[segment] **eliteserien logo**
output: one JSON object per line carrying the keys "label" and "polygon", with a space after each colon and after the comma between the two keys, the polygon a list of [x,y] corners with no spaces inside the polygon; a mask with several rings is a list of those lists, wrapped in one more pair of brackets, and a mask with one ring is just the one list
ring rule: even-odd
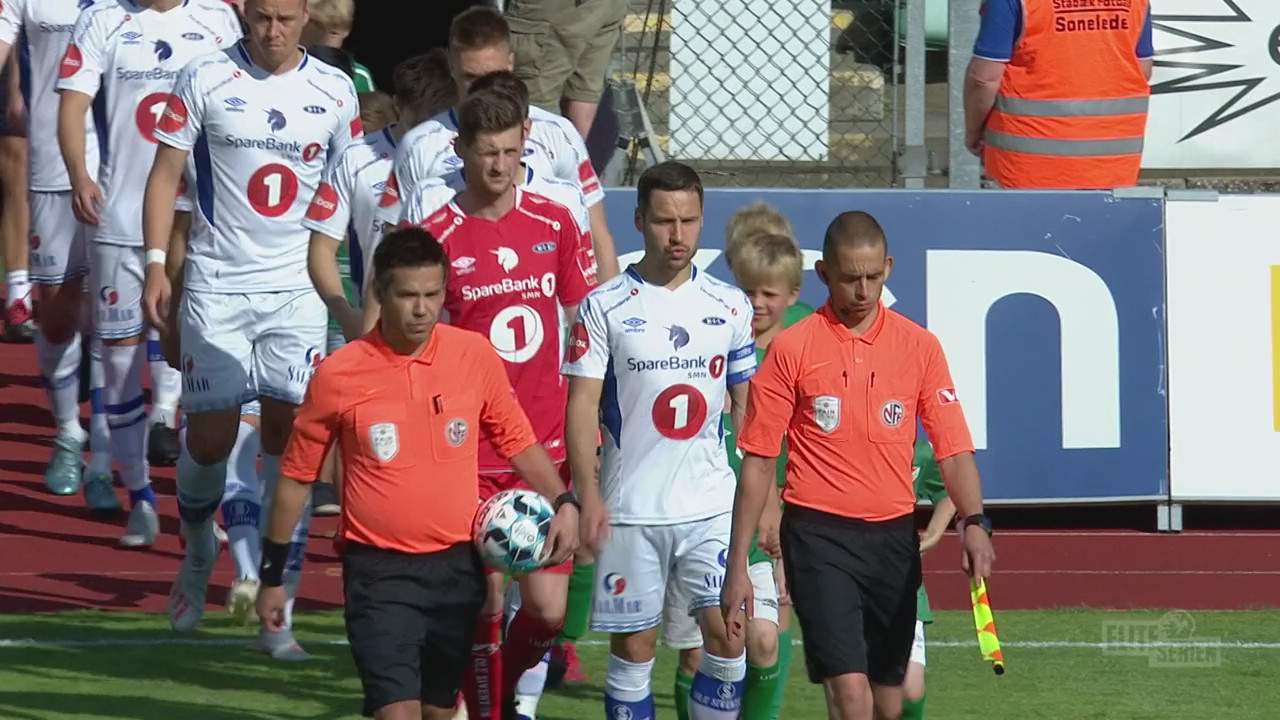
{"label": "eliteserien logo", "polygon": [[1143,621],[1114,620],[1103,622],[1103,654],[1109,656],[1146,657],[1150,667],[1173,667],[1192,668],[1219,667],[1222,663],[1220,638],[1199,637],[1195,633],[1196,622],[1188,612],[1172,611],[1155,620]]}

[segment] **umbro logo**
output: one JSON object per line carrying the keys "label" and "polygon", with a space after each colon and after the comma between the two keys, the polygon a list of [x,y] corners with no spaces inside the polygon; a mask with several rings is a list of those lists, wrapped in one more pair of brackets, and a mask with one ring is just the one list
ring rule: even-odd
{"label": "umbro logo", "polygon": [[238,97],[225,98],[224,102],[229,110],[235,112],[243,112],[243,108],[248,104],[245,100]]}

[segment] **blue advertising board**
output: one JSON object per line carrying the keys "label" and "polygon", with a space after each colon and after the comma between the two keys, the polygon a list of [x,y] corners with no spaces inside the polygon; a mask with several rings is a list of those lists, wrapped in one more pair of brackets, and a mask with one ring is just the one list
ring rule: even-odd
{"label": "blue advertising board", "polygon": [[[787,216],[807,257],[802,300],[816,307],[825,302],[825,289],[812,271],[828,222],[844,210],[864,210],[876,217],[885,229],[894,263],[885,299],[895,310],[928,327],[941,339],[974,437],[987,500],[1007,504],[1158,500],[1168,498],[1168,455],[1165,365],[1163,199],[1118,198],[1108,192],[922,191],[778,191],[714,189],[706,193],[704,230],[696,264],[720,278],[732,280],[722,258],[724,229],[731,214],[759,198]],[[642,239],[634,229],[635,190],[615,187],[606,198],[609,222],[624,267],[642,254]]]}

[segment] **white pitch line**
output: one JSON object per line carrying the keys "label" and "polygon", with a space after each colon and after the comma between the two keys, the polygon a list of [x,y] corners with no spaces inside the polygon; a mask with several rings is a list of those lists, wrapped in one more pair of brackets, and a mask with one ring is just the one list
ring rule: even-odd
{"label": "white pitch line", "polygon": [[[248,639],[220,638],[175,638],[107,639],[43,639],[25,638],[0,639],[0,649],[156,647],[167,646],[198,647],[251,647],[252,641]],[[1001,647],[1039,649],[1096,649],[1100,650],[1121,649],[1176,648],[1190,647],[1216,649],[1263,650],[1280,650],[1280,642],[1256,642],[1211,640],[1199,641],[1159,641],[1140,643],[1045,640],[1047,641],[1001,641]],[[926,643],[927,647],[960,648],[977,648],[977,641],[932,640]],[[306,645],[325,646],[348,646],[347,639],[308,639],[303,641]],[[575,645],[597,647],[607,645],[607,641],[595,640],[581,640]],[[803,640],[795,640],[792,645],[803,646]]]}

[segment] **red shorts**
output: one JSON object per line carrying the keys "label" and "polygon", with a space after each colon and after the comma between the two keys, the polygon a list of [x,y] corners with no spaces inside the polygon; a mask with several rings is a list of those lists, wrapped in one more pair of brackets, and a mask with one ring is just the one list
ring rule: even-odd
{"label": "red shorts", "polygon": [[[481,504],[500,492],[512,489],[523,489],[532,490],[531,486],[514,471],[496,473],[483,473],[479,475],[479,495]],[[572,557],[559,565],[543,568],[535,572],[543,572],[567,575],[572,574],[574,565]],[[560,463],[558,467],[562,479],[567,487],[571,487],[569,464],[567,460]]]}

